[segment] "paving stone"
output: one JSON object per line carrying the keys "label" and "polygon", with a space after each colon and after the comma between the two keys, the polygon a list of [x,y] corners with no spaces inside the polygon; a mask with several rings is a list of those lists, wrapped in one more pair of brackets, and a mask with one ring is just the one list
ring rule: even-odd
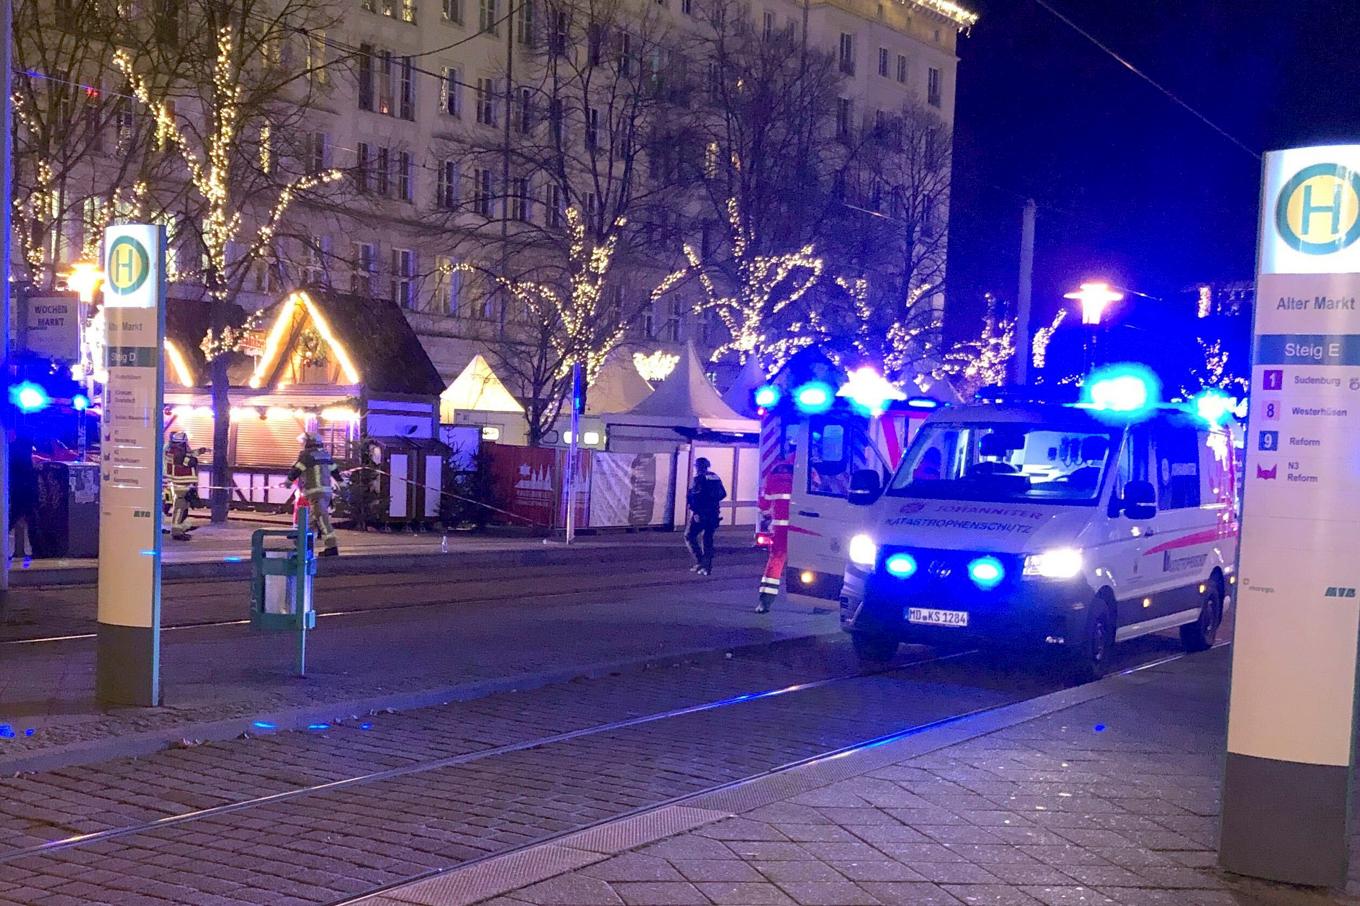
{"label": "paving stone", "polygon": [[1055,886],[1051,887],[1030,887],[1022,888],[1026,893],[1046,906],[1118,906],[1118,901],[1096,890],[1084,887],[1074,887]]}
{"label": "paving stone", "polygon": [[626,853],[586,867],[581,873],[610,882],[679,881],[684,879],[672,864],[661,858],[634,853]]}
{"label": "paving stone", "polygon": [[852,881],[858,882],[867,881],[921,881],[925,879],[917,872],[900,862],[889,860],[869,860],[863,861],[834,862],[830,864],[839,874]]}
{"label": "paving stone", "polygon": [[709,906],[709,901],[697,887],[687,882],[655,882],[639,883],[619,882],[611,885],[622,901],[630,906]]}
{"label": "paving stone", "polygon": [[794,906],[795,902],[777,886],[772,883],[707,882],[696,885],[708,900],[717,906]]}
{"label": "paving stone", "polygon": [[1015,887],[1004,885],[965,885],[961,886],[945,885],[945,889],[960,901],[969,906],[1037,906],[1038,901]]}

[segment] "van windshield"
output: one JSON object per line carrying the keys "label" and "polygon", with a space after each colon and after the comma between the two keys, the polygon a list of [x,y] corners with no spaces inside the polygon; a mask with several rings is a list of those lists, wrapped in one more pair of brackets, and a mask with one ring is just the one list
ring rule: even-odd
{"label": "van windshield", "polygon": [[942,422],[923,426],[898,468],[886,492],[893,496],[961,499],[992,502],[1014,502],[1094,504],[1099,497],[1106,472],[1119,447],[1119,431],[1099,429],[1059,429],[1043,424],[985,422],[974,423]]}

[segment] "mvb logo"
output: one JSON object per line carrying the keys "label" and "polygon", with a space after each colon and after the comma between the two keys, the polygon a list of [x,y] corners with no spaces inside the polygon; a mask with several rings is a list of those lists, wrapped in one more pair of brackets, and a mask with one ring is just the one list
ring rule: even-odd
{"label": "mvb logo", "polygon": [[1357,594],[1356,587],[1350,587],[1328,586],[1324,597],[1356,598]]}
{"label": "mvb logo", "polygon": [[1278,471],[1278,464],[1268,469],[1266,469],[1258,465],[1256,468],[1256,477],[1260,480],[1276,480]]}

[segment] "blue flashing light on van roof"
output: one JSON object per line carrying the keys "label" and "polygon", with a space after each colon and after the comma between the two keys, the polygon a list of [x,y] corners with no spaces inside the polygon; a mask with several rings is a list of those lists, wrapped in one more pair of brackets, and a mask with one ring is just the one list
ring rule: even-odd
{"label": "blue flashing light on van roof", "polygon": [[834,401],[835,396],[832,386],[820,381],[813,381],[804,384],[797,388],[794,395],[796,405],[802,412],[814,414],[825,412],[830,409]]}
{"label": "blue flashing light on van roof", "polygon": [[770,409],[777,405],[781,398],[782,394],[780,388],[774,385],[767,384],[757,388],[754,392],[753,399],[756,406],[763,409]]}
{"label": "blue flashing light on van roof", "polygon": [[926,397],[913,397],[906,400],[906,405],[910,408],[926,410],[933,410],[939,408],[940,404],[937,400]]}
{"label": "blue flashing light on van roof", "polygon": [[1228,422],[1234,415],[1239,403],[1237,399],[1216,388],[1207,388],[1189,401],[1196,415],[1211,425],[1220,426]]}
{"label": "blue flashing light on van roof", "polygon": [[1144,366],[1132,363],[1125,363],[1098,369],[1092,373],[1084,384],[1081,405],[1100,415],[1122,421],[1137,420],[1151,413],[1160,401],[1160,382],[1152,371]]}
{"label": "blue flashing light on van roof", "polygon": [[82,412],[88,409],[90,405],[90,400],[86,395],[77,393],[72,398],[72,407],[75,411]]}

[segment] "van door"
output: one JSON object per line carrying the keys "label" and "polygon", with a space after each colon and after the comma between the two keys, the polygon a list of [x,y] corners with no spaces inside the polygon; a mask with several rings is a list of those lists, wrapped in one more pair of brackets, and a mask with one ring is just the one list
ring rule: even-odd
{"label": "van door", "polygon": [[789,541],[789,566],[838,576],[844,571],[847,540],[868,517],[868,509],[850,504],[848,498],[851,476],[855,470],[872,467],[884,471],[884,465],[868,439],[863,417],[845,414],[810,416],[806,423],[795,470]]}
{"label": "van door", "polygon": [[1144,601],[1152,592],[1152,578],[1144,567],[1143,554],[1146,547],[1156,542],[1156,520],[1133,520],[1124,515],[1117,505],[1130,481],[1153,481],[1153,458],[1150,427],[1146,425],[1136,425],[1128,428],[1115,465],[1113,487],[1111,493],[1111,510],[1119,513],[1109,519],[1102,559],[1112,579],[1117,601],[1117,627],[1121,628],[1140,623],[1155,617],[1151,603],[1144,607]]}
{"label": "van door", "polygon": [[1202,455],[1209,433],[1187,418],[1162,416],[1152,422],[1155,477],[1154,483],[1158,490],[1158,512],[1155,518],[1156,535],[1143,551],[1141,568],[1146,577],[1158,616],[1168,618],[1197,609],[1198,585],[1207,573],[1206,563],[1219,535],[1219,514],[1214,501],[1204,501],[1202,493]]}

